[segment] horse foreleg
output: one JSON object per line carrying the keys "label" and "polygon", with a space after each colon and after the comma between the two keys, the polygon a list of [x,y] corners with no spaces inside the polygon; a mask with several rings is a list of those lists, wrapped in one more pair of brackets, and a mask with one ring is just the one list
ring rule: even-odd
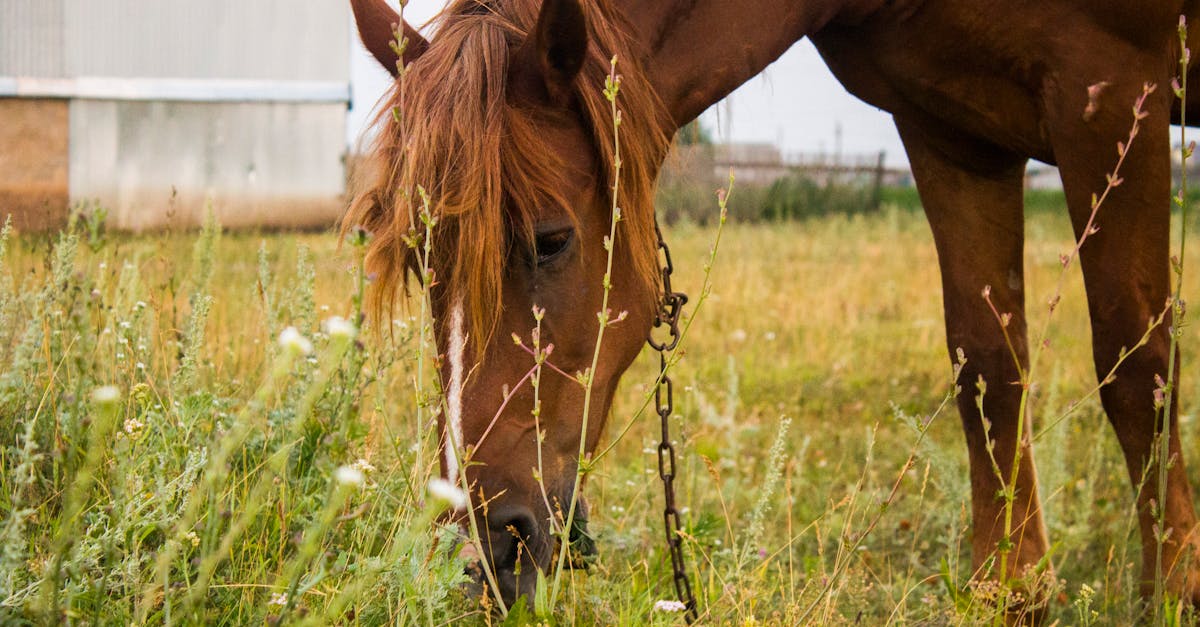
{"label": "horse foreleg", "polygon": [[[972,544],[976,576],[1009,582],[1028,576],[1047,551],[1047,540],[1040,505],[1030,435],[1032,425],[1028,412],[1022,412],[1021,374],[1028,366],[1023,279],[1023,189],[1024,159],[992,147],[947,136],[936,126],[897,118],[896,122],[904,142],[936,244],[942,278],[947,341],[952,362],[960,349],[967,360],[959,376],[960,393],[957,398],[969,452],[974,532]],[[1006,320],[1004,327],[982,292],[986,291],[997,312]],[[1017,613],[1037,605],[1014,608]]]}
{"label": "horse foreleg", "polygon": [[[1159,380],[1168,380],[1171,315],[1151,332],[1148,343],[1121,360],[1123,349],[1132,349],[1146,332],[1149,323],[1163,313],[1172,288],[1168,261],[1170,237],[1169,89],[1164,85],[1146,101],[1146,116],[1118,175],[1125,181],[1111,192],[1094,216],[1098,230],[1086,239],[1081,256],[1092,326],[1093,354],[1098,377],[1103,381],[1112,371],[1116,377],[1101,388],[1101,402],[1120,442],[1137,499],[1143,554],[1142,591],[1151,592],[1160,569],[1169,592],[1200,602],[1200,565],[1195,513],[1182,455],[1177,420],[1177,395],[1163,400]],[[1132,122],[1129,106],[1142,91],[1142,82],[1114,85],[1096,116],[1087,121],[1071,110],[1085,107],[1077,89],[1063,92],[1053,109],[1064,113],[1050,126],[1076,236],[1082,234],[1092,213],[1092,193],[1101,194],[1107,183],[1105,175],[1117,159],[1116,142],[1125,140]],[[1158,452],[1163,420],[1156,399],[1169,401],[1170,412],[1167,416],[1169,447],[1167,472],[1161,478]],[[1159,556],[1156,504],[1161,503],[1165,537]]]}

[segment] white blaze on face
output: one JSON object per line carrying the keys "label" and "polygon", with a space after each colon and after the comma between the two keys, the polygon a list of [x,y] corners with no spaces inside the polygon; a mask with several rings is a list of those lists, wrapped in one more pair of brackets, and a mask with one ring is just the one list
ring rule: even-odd
{"label": "white blaze on face", "polygon": [[456,451],[462,451],[462,400],[465,344],[462,299],[455,299],[450,315],[450,333],[448,351],[450,370],[449,388],[447,394],[446,440],[445,453],[448,479],[452,485],[457,483],[459,467]]}

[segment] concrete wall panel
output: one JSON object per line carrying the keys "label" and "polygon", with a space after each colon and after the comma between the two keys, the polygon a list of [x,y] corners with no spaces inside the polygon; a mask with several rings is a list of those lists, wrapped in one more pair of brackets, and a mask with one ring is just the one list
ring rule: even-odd
{"label": "concrete wall panel", "polygon": [[70,152],[72,201],[96,200],[109,209],[113,227],[140,230],[168,225],[187,226],[201,223],[208,203],[226,226],[309,226],[332,223],[341,212],[345,185],[344,166],[345,107],[339,104],[223,103],[171,103],[86,100],[71,102],[70,123],[73,140]]}

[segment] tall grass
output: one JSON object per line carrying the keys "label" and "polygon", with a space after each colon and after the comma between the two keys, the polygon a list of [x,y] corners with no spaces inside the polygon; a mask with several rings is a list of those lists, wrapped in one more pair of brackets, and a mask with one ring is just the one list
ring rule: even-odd
{"label": "tall grass", "polygon": [[374,349],[356,340],[359,299],[352,289],[316,296],[320,281],[361,285],[361,271],[351,258],[332,256],[322,240],[310,238],[326,258],[318,264],[297,237],[278,239],[284,251],[242,235],[229,242],[212,223],[197,236],[109,240],[81,248],[84,222],[76,222],[53,241],[6,236],[0,309],[5,314],[0,411],[3,552],[0,557],[0,615],[4,622],[163,623],[382,620],[424,623],[452,616],[464,570],[452,552],[435,550],[453,543],[430,523],[443,505],[425,497],[430,465],[414,466],[413,427],[409,420],[380,420],[380,416],[406,416],[410,405],[394,405],[373,391],[411,373],[412,321],[397,320],[396,344]]}
{"label": "tall grass", "polygon": [[[334,622],[435,624],[458,619],[487,623],[485,612],[462,591],[464,563],[454,557],[454,533],[434,523],[442,505],[425,489],[437,466],[436,436],[413,395],[420,330],[416,303],[391,323],[391,343],[344,336],[332,316],[354,322],[359,279],[356,248],[337,253],[330,235],[177,234],[153,237],[108,236],[94,249],[83,244],[79,225],[52,240],[8,235],[0,281],[1,343],[0,610],[5,622],[130,623],[142,612],[146,623]],[[729,225],[721,243],[723,263],[709,267],[712,287],[675,371],[680,503],[704,620],[715,622],[974,622],[994,615],[969,573],[966,462],[956,419],[931,419],[953,387],[945,367],[935,253],[922,217],[896,208],[875,215],[831,216],[795,225]],[[1040,435],[1042,481],[1057,573],[1066,583],[1048,610],[1065,623],[1126,624],[1139,618],[1136,524],[1120,454],[1094,397]],[[590,524],[601,552],[589,573],[567,572],[550,615],[565,624],[679,622],[679,615],[653,609],[673,594],[661,535],[654,424],[633,420],[657,374],[657,363],[638,361],[619,390],[611,425],[629,430],[592,469]],[[1081,283],[1070,275],[1056,317],[1059,335],[1034,398],[1055,416],[1093,387]],[[1028,293],[1035,303],[1051,295],[1071,229],[1063,213],[1034,215],[1028,226]],[[714,231],[685,225],[669,230],[679,285],[694,292],[703,282]],[[1185,443],[1195,440],[1195,379],[1187,362],[1181,376],[1181,426]],[[207,254],[213,259],[203,337],[190,331]],[[291,325],[314,346],[308,355],[294,335],[284,347],[278,336]],[[92,392],[110,385],[119,391],[116,404],[93,400]],[[187,354],[195,356],[191,384],[178,381]],[[1184,329],[1183,351],[1195,349],[1196,331]],[[904,484],[884,509],[898,476]],[[780,416],[792,419],[783,438]]]}

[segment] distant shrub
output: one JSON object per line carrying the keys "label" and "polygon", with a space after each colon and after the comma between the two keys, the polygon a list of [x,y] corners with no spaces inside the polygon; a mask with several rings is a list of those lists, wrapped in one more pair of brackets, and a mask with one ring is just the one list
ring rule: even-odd
{"label": "distant shrub", "polygon": [[893,206],[906,211],[910,211],[914,212],[922,210],[922,204],[917,189],[912,186],[889,186],[881,188],[880,193],[881,206]]}
{"label": "distant shrub", "polygon": [[801,219],[836,214],[857,214],[877,209],[879,200],[874,189],[868,186],[853,184],[841,184],[831,181],[822,184],[808,177],[793,175],[778,179],[768,186],[760,208],[760,218],[767,220]]}
{"label": "distant shrub", "polygon": [[[701,182],[689,181],[681,177],[661,180],[656,193],[656,207],[660,219],[668,223],[676,223],[682,219],[704,224],[716,218],[716,212],[713,208],[713,193],[716,188]],[[738,215],[735,219],[741,220],[743,216]],[[746,189],[740,188],[739,195]]]}
{"label": "distant shrub", "polygon": [[[920,208],[915,188],[877,186],[873,175],[840,173],[826,174],[788,173],[789,167],[781,163],[778,167],[753,168],[744,172],[734,171],[738,191],[728,206],[728,217],[738,222],[747,222],[801,219],[836,214],[857,214],[877,210],[882,204],[895,203],[907,208]],[[656,200],[659,217],[668,224],[683,220],[702,225],[714,223],[718,213],[713,192],[727,184],[728,173],[720,170],[719,147],[707,144],[681,141],[667,161],[660,177]]]}
{"label": "distant shrub", "polygon": [[1027,213],[1048,211],[1053,212],[1060,212],[1065,210],[1066,206],[1065,196],[1063,190],[1059,189],[1030,189],[1025,191],[1024,200],[1025,209]]}

